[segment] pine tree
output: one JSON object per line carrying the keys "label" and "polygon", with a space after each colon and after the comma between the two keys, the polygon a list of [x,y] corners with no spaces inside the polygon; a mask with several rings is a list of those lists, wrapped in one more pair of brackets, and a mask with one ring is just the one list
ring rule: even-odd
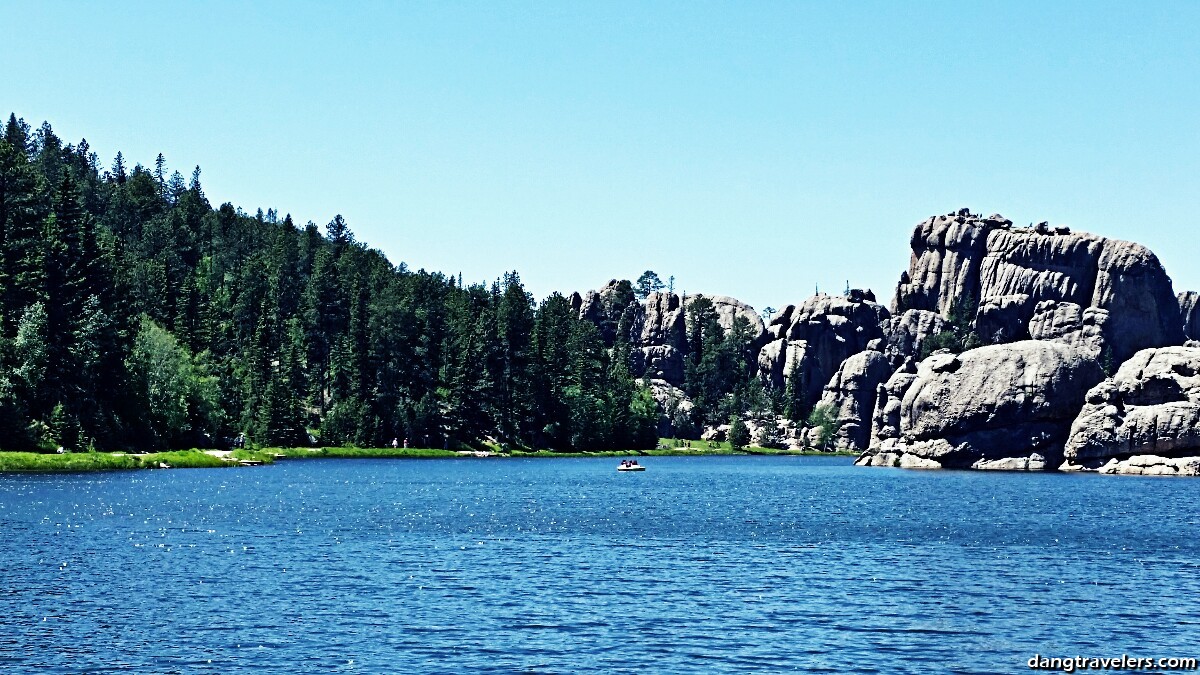
{"label": "pine tree", "polygon": [[735,415],[730,417],[729,422],[730,427],[728,433],[728,439],[733,450],[739,450],[749,445],[751,439],[748,428],[739,416]]}
{"label": "pine tree", "polygon": [[784,416],[794,422],[802,422],[808,415],[806,395],[807,389],[806,373],[803,367],[803,358],[793,358],[789,364],[785,377],[784,410]]}
{"label": "pine tree", "polygon": [[507,442],[521,443],[530,441],[529,416],[532,410],[532,384],[529,376],[534,320],[531,298],[522,285],[516,272],[505,274],[502,293],[497,300],[496,319],[498,347],[494,384],[496,397],[494,407],[497,431]]}
{"label": "pine tree", "polygon": [[158,153],[155,162],[154,178],[157,185],[159,198],[166,202],[167,197],[166,188],[166,166],[165,159],[162,153]]}
{"label": "pine tree", "polygon": [[48,122],[44,122],[34,136],[34,144],[38,168],[44,180],[44,184],[48,189],[52,189],[58,185],[62,178],[63,168],[63,149],[61,139],[56,135]]}
{"label": "pine tree", "polygon": [[119,185],[124,185],[128,177],[128,173],[122,152],[118,152],[115,158],[109,173],[110,179]]}
{"label": "pine tree", "polygon": [[573,323],[580,321],[574,316],[567,298],[555,292],[543,302],[537,313],[533,338],[533,348],[536,355],[533,377],[535,413],[538,417],[535,425],[540,431],[539,445],[546,445],[556,448],[566,448],[569,444],[570,410],[566,407],[565,393],[571,382],[571,356],[569,345]]}
{"label": "pine tree", "polygon": [[656,273],[650,270],[646,270],[638,278],[634,287],[636,295],[640,300],[644,300],[652,293],[660,290],[665,286]]}
{"label": "pine tree", "polygon": [[45,261],[43,243],[43,223],[49,211],[49,202],[42,197],[38,177],[25,152],[7,141],[0,141],[0,271],[0,308],[5,332],[10,335],[16,322],[28,306],[43,299],[45,291]]}
{"label": "pine tree", "polygon": [[3,140],[18,150],[23,154],[27,155],[29,151],[30,133],[30,126],[22,119],[17,119],[15,113],[11,114],[7,122]]}

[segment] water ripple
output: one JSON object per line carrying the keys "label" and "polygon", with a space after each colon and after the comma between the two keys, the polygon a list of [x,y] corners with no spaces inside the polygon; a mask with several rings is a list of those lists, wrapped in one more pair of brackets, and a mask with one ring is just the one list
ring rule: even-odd
{"label": "water ripple", "polygon": [[844,458],[653,458],[646,474],[619,477],[608,460],[420,461],[320,460],[284,463],[263,471],[176,471],[94,475],[0,476],[0,561],[7,581],[0,589],[0,669],[8,671],[206,673],[252,672],[652,672],[743,671],[991,673],[1021,671],[1032,654],[1185,656],[1200,639],[1200,510],[1191,481],[853,469]]}

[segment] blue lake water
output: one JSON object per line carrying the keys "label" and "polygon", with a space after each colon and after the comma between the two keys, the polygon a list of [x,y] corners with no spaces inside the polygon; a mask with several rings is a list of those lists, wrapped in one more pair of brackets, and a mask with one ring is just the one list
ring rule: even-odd
{"label": "blue lake water", "polygon": [[1032,655],[1200,657],[1200,481],[1187,479],[855,469],[847,458],[775,457],[644,458],[645,473],[619,474],[614,459],[510,460],[303,460],[259,468],[62,475],[0,475],[0,670],[54,672],[736,672],[740,671],[1025,673]]}

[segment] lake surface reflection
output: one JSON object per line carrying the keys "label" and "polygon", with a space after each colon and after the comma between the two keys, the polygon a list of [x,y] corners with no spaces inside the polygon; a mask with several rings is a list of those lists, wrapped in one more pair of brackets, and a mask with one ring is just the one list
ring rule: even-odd
{"label": "lake surface reflection", "polygon": [[75,475],[0,475],[0,567],[0,668],[13,671],[122,672],[614,672],[781,671],[1023,673],[1032,655],[1200,657],[1200,482],[1184,479],[854,469],[847,458],[775,457],[644,458],[646,473],[618,474],[616,459],[444,460],[305,460],[252,469],[150,471]]}

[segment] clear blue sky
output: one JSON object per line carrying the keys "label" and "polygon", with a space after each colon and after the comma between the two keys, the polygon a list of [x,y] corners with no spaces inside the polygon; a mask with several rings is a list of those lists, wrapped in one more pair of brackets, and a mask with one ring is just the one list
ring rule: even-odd
{"label": "clear blue sky", "polygon": [[687,291],[734,295],[760,308],[802,301],[815,287],[840,293],[845,283],[874,288],[886,303],[907,260],[910,229],[921,218],[965,206],[1025,223],[1041,220],[1144,243],[1157,252],[1180,289],[1200,289],[1198,220],[1200,209],[1200,3],[1064,2],[929,3],[607,2],[523,3],[0,3],[6,29],[0,44],[0,107],[37,124],[46,119],[70,142],[85,136],[107,165],[118,150],[149,166],[159,151],[186,176],[199,163],[209,199],[253,210],[270,207],[322,225],[341,212],[359,237],[398,262],[486,281],[515,268],[535,295],[597,287],[611,277],[634,277],[649,267]]}

